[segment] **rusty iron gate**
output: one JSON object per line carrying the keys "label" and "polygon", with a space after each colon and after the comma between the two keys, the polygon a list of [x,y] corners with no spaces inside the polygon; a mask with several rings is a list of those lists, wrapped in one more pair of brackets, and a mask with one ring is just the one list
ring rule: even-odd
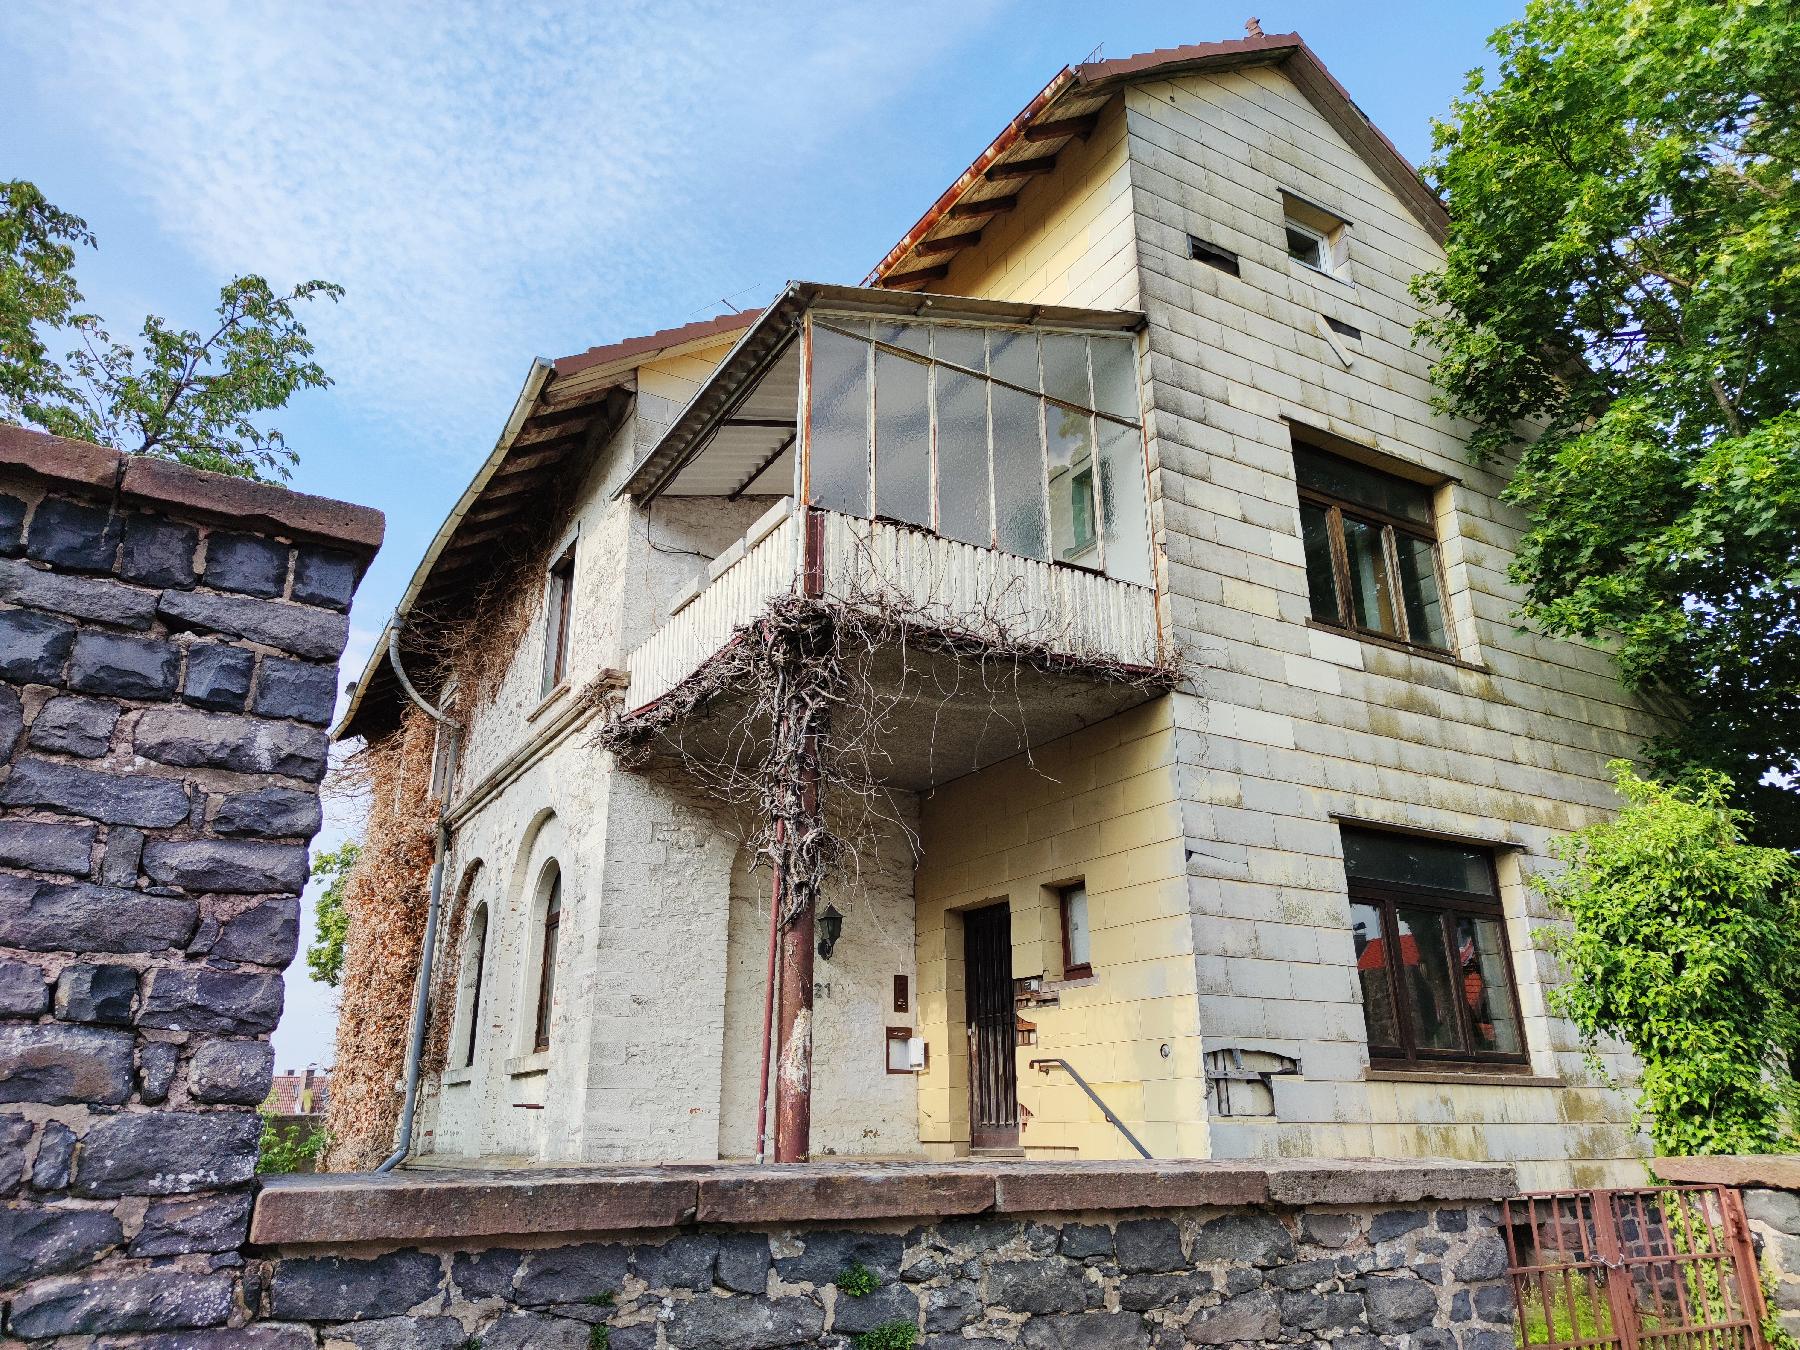
{"label": "rusty iron gate", "polygon": [[1720,1186],[1658,1186],[1640,1189],[1607,1189],[1527,1194],[1504,1202],[1503,1221],[1516,1307],[1519,1345],[1557,1350],[1764,1350],[1764,1304],[1758,1268],[1738,1191]]}

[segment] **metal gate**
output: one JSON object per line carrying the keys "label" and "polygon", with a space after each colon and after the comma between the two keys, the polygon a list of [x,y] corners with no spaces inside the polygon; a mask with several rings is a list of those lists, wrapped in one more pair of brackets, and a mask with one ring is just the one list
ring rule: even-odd
{"label": "metal gate", "polygon": [[1758,1269],[1738,1191],[1720,1186],[1661,1186],[1649,1188],[1535,1193],[1505,1201],[1503,1219],[1518,1320],[1517,1342],[1524,1347],[1615,1347],[1631,1350],[1764,1350],[1764,1305]]}
{"label": "metal gate", "polygon": [[965,914],[965,983],[969,1045],[971,1147],[1015,1149],[1019,1141],[1019,1113],[1016,1080],[1017,1023],[1012,968],[1009,907],[1004,902]]}

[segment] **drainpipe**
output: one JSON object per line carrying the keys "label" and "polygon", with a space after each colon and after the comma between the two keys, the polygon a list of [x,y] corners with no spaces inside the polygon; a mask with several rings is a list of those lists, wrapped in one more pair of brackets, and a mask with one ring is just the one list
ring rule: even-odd
{"label": "drainpipe", "polygon": [[[441,800],[435,831],[434,860],[430,874],[428,911],[413,1005],[402,1114],[397,1133],[398,1143],[394,1151],[374,1169],[378,1173],[390,1171],[408,1156],[411,1148],[436,940],[441,907],[444,861],[448,840],[448,785],[456,748],[453,743],[445,777],[445,794]],[[455,723],[418,693],[403,669],[398,644],[400,617],[397,612],[387,627],[387,656],[403,689],[409,699],[442,727],[455,728]]]}

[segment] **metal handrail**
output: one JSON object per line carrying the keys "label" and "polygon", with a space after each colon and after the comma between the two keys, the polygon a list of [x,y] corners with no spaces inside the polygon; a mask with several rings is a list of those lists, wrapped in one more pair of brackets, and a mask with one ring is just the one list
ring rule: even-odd
{"label": "metal handrail", "polygon": [[1098,1095],[1077,1070],[1063,1058],[1046,1058],[1029,1060],[1029,1066],[1046,1074],[1051,1066],[1057,1066],[1066,1071],[1087,1096],[1102,1112],[1107,1120],[1119,1131],[1144,1159],[1151,1159],[1152,1155],[1129,1129]]}

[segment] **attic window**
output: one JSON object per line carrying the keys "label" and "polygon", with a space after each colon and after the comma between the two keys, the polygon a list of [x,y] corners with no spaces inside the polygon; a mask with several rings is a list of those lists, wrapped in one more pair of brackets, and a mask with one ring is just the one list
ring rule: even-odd
{"label": "attic window", "polygon": [[1190,235],[1188,239],[1191,257],[1232,275],[1239,275],[1239,262],[1236,255]]}
{"label": "attic window", "polygon": [[1305,200],[1284,191],[1282,195],[1286,252],[1293,261],[1312,270],[1347,279],[1349,224],[1341,218]]}

